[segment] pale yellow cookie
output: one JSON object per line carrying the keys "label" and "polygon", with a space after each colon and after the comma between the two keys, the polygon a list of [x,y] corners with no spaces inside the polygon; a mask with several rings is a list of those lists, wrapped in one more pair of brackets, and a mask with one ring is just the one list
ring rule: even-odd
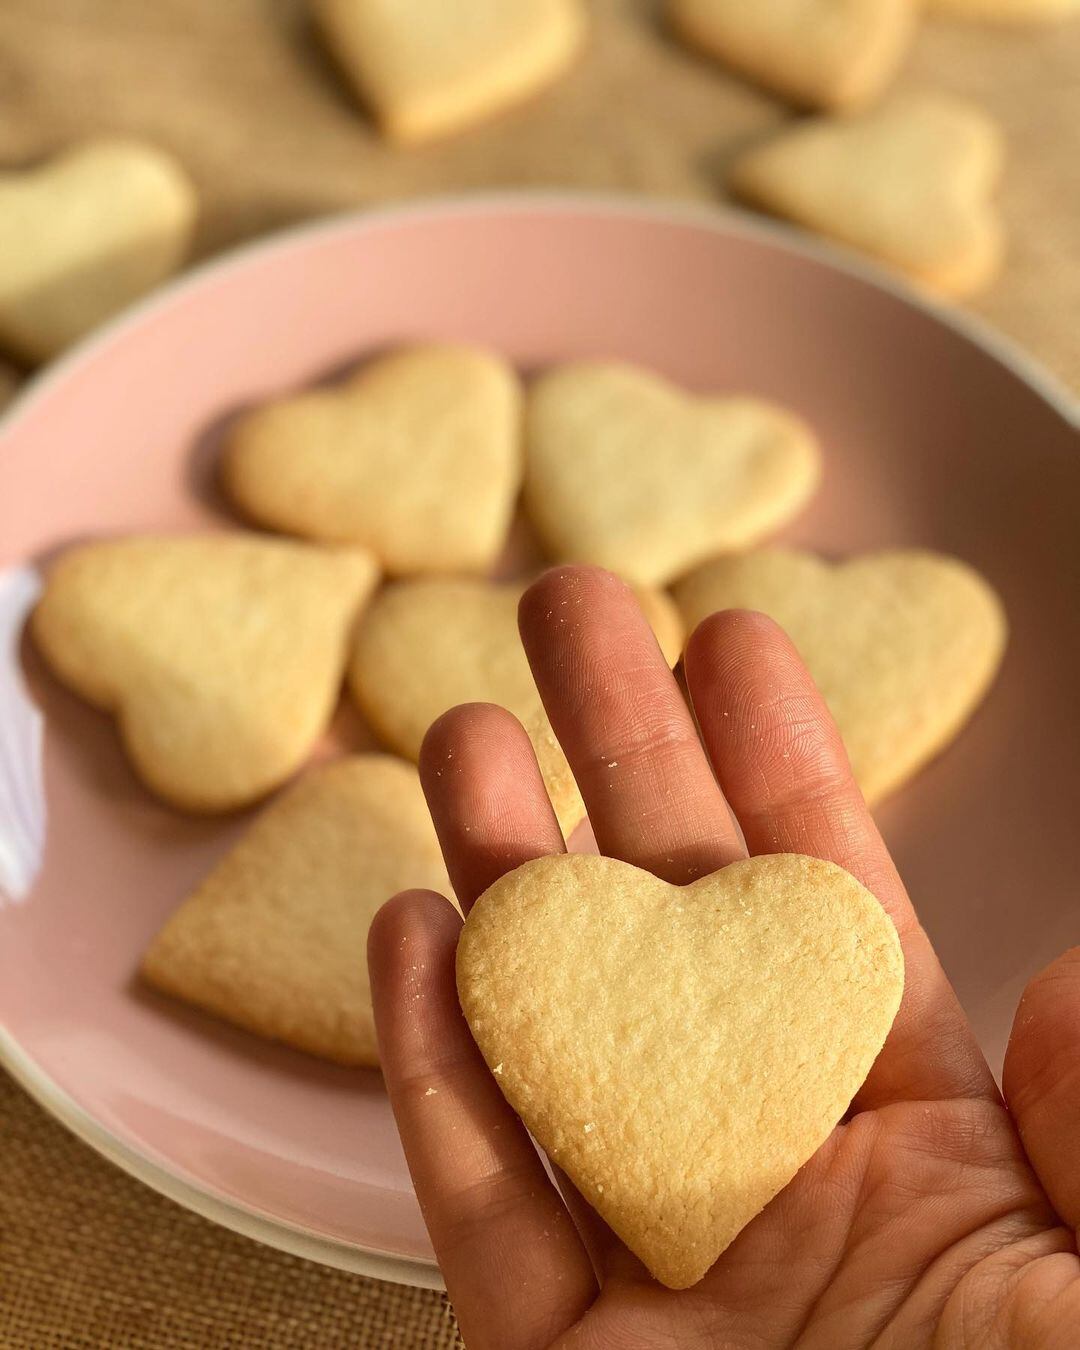
{"label": "pale yellow cookie", "polygon": [[892,78],[909,47],[920,0],[666,0],[671,26],[689,44],[799,105],[835,109],[863,104],[875,98]]}
{"label": "pale yellow cookie", "polygon": [[196,212],[195,190],[179,164],[166,152],[137,140],[103,139],[83,142],[32,169],[0,172],[0,343],[26,361],[44,361],[161,282],[177,268],[187,252]]}
{"label": "pale yellow cookie", "polygon": [[947,95],[923,93],[904,96],[859,117],[814,120],[798,124],[735,159],[730,180],[732,191],[747,202],[842,242],[898,269],[930,289],[955,297],[967,296],[988,285],[1000,268],[1004,232],[990,197],[999,177],[1004,150],[996,124],[978,108]]}
{"label": "pale yellow cookie", "polygon": [[142,960],[143,975],[157,987],[261,1035],[344,1064],[377,1065],[378,1057],[366,956],[367,933],[375,913],[394,893],[417,886],[449,894],[449,883],[417,773],[412,766],[387,756],[365,754],[313,769],[268,808],[168,921]]}
{"label": "pale yellow cookie", "polygon": [[332,52],[388,137],[402,143],[414,143],[451,133],[483,120],[549,84],[567,68],[580,49],[587,28],[582,0],[458,0],[434,5],[424,0],[311,0]]}
{"label": "pale yellow cookie", "polygon": [[242,418],[231,434],[221,466],[228,496],[252,519],[271,528],[325,542],[360,544],[370,549],[391,574],[489,570],[504,543],[521,477],[521,399],[517,376],[499,356],[475,348],[439,344],[409,348],[371,362],[343,386],[300,394],[265,406]]}
{"label": "pale yellow cookie", "polygon": [[689,631],[710,613],[730,607],[764,611],[785,629],[800,652],[837,722],[857,779],[870,802],[897,788],[954,738],[987,692],[1003,656],[1007,626],[1001,603],[987,582],[966,564],[949,557],[918,550],[882,552],[834,565],[808,553],[773,548],[707,564],[680,582],[675,592]]}
{"label": "pale yellow cookie", "polygon": [[660,584],[713,554],[749,546],[790,520],[810,498],[820,476],[820,457],[815,438],[803,422],[774,405],[748,397],[691,397],[658,375],[624,363],[585,361],[554,368],[534,383],[527,397],[526,507],[540,537],[556,561],[597,563],[639,583]]}
{"label": "pale yellow cookie", "polygon": [[336,706],[356,616],[378,580],[372,556],[359,550],[329,551],[302,544],[237,534],[136,538],[87,544],[69,549],[49,573],[43,595],[31,618],[34,639],[58,677],[90,702],[114,714],[133,767],[148,786],[172,804],[195,811],[221,812],[254,802],[301,767]]}
{"label": "pale yellow cookie", "polygon": [[529,862],[490,886],[469,914],[457,951],[457,981],[462,1010],[501,1090],[550,1157],[658,1280],[675,1289],[695,1284],[739,1233],[828,1138],[866,1077],[896,1015],[903,988],[903,960],[895,929],[876,900],[851,876],[833,864],[792,854],[740,861],[685,888],[675,887],[623,862],[596,856],[566,855]]}
{"label": "pale yellow cookie", "polygon": [[[521,720],[531,739],[561,827],[567,835],[585,814],[573,775],[545,715],[518,635],[517,610],[523,584],[496,584],[465,580],[403,582],[385,589],[370,608],[358,630],[349,671],[349,685],[368,721],[388,746],[415,760],[428,728],[444,711],[464,702],[493,702],[506,708]],[[669,663],[675,664],[681,652],[683,629],[673,603],[661,593],[640,588],[637,596]]]}
{"label": "pale yellow cookie", "polygon": [[924,0],[930,11],[978,21],[1016,23],[1050,21],[1068,18],[1080,14],[1080,0]]}

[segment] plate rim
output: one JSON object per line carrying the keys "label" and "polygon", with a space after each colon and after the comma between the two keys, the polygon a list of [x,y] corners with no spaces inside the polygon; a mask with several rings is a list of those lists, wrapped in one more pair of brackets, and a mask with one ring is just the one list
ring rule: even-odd
{"label": "plate rim", "polygon": [[[725,203],[643,198],[630,193],[550,189],[510,190],[425,196],[403,204],[347,210],[237,244],[192,267],[102,325],[29,378],[0,417],[0,455],[5,437],[71,374],[112,343],[193,291],[213,285],[219,274],[331,239],[437,217],[546,214],[569,217],[586,214],[699,228],[715,233],[767,243],[871,286],[941,324],[978,349],[1024,384],[1068,425],[1080,433],[1080,399],[1060,377],[986,319],[920,291],[880,265],[794,227]],[[190,1180],[119,1137],[86,1110],[46,1073],[0,1021],[0,1065],[39,1105],[97,1153],[163,1196],[230,1230],[287,1253],[348,1272],[417,1287],[440,1290],[446,1288],[436,1263],[423,1259],[397,1256],[318,1232],[227,1197],[205,1182]]]}

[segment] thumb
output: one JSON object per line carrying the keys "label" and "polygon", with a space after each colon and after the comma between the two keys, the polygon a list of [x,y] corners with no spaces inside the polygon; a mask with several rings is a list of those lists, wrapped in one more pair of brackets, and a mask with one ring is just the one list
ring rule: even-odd
{"label": "thumb", "polygon": [[1058,1215],[1074,1230],[1080,1227],[1080,1152],[1076,1149],[1080,1133],[1080,946],[1063,954],[1028,984],[1016,1013],[1004,1064],[1003,1091],[1029,1158]]}

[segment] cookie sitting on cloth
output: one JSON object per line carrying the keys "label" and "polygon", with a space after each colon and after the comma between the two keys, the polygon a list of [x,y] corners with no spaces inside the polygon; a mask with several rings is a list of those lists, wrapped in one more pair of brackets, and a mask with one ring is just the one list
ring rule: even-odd
{"label": "cookie sitting on cloth", "polygon": [[169,153],[133,138],[87,140],[68,149],[38,167],[0,173],[0,342],[17,356],[34,362],[48,359],[164,280],[178,267],[187,252],[196,214],[196,193],[185,172]]}
{"label": "cookie sitting on cloth", "polygon": [[364,102],[370,105],[385,136],[402,144],[419,142],[454,132],[490,116],[533,93],[560,75],[579,51],[587,28],[582,0],[462,0],[432,4],[422,0],[313,0],[314,11],[330,48]]}
{"label": "cookie sitting on cloth", "polygon": [[1004,250],[1003,229],[991,199],[1003,162],[1003,142],[995,123],[977,107],[951,96],[924,93],[898,97],[870,112],[856,116],[813,119],[783,131],[735,158],[729,182],[732,192],[746,202],[841,242],[901,271],[930,290],[958,298],[974,294],[995,279]]}

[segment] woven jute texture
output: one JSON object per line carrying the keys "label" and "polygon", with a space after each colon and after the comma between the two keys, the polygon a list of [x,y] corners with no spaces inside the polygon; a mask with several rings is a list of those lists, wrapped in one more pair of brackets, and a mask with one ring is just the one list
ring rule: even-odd
{"label": "woven jute texture", "polygon": [[[584,58],[560,85],[496,122],[441,144],[401,153],[379,143],[312,33],[301,0],[3,0],[0,4],[0,165],[20,165],[92,132],[131,132],[157,140],[180,155],[197,182],[203,207],[196,252],[202,256],[298,220],[382,201],[491,186],[562,186],[629,191],[676,199],[721,200],[724,166],[734,151],[791,115],[772,99],[684,52],[664,36],[655,0],[592,0],[593,35]],[[302,1347],[431,1350],[460,1344],[441,1297],[333,1272],[260,1247],[185,1212],[121,1174],[57,1126],[0,1073],[0,1345],[7,1347]],[[1008,31],[936,22],[925,26],[899,86],[949,89],[983,103],[1001,122],[1011,149],[1001,200],[1010,236],[1009,263],[1000,281],[973,306],[1075,387],[1080,385],[1080,24]],[[0,398],[17,378],[0,365]]]}

